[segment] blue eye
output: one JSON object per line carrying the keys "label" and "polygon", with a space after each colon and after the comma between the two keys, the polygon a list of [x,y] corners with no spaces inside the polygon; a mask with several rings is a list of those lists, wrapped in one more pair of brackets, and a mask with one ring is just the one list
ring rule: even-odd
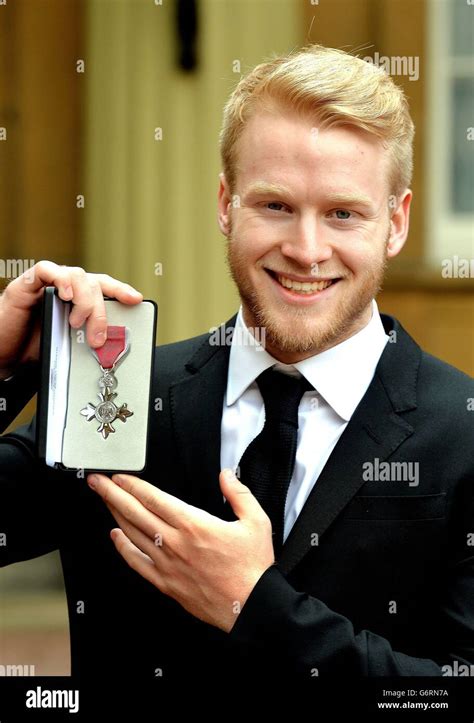
{"label": "blue eye", "polygon": [[352,214],[348,211],[340,209],[339,209],[335,212],[338,219],[339,220],[348,220]]}
{"label": "blue eye", "polygon": [[[279,202],[270,202],[266,204],[269,209],[272,210],[282,210],[283,208],[283,204]],[[277,207],[279,208],[274,208]]]}

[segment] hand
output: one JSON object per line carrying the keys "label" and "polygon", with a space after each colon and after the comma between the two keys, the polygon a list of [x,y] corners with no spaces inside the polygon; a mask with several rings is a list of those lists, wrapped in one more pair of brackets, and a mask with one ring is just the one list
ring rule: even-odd
{"label": "hand", "polygon": [[194,616],[227,632],[231,630],[244,604],[260,577],[274,562],[271,525],[270,520],[248,488],[240,483],[231,470],[223,470],[219,478],[222,491],[239,520],[231,522],[225,521],[187,503],[134,476],[122,474],[113,476],[112,480],[102,475],[89,475],[88,483],[104,500],[120,527],[111,531],[111,536],[118,551],[131,567],[165,594],[173,598]]}
{"label": "hand", "polygon": [[107,322],[103,295],[110,296],[125,304],[136,304],[143,300],[142,295],[130,286],[120,282],[104,274],[88,274],[82,268],[61,266],[49,261],[40,261],[8,285],[0,298],[0,376],[4,378],[10,375],[19,364],[39,359],[40,321],[38,312],[45,286],[54,286],[58,289],[59,297],[65,301],[72,301],[73,307],[68,321],[73,328],[79,328],[86,322],[86,337],[90,346],[96,348],[102,346],[105,341]]}

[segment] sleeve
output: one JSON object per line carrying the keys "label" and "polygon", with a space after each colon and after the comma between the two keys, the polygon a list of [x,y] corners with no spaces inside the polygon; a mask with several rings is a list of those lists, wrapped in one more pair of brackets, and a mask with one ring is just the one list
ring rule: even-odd
{"label": "sleeve", "polygon": [[272,652],[274,659],[292,675],[304,679],[310,677],[312,670],[317,669],[317,675],[341,673],[362,676],[431,676],[452,675],[459,666],[474,666],[474,487],[472,478],[458,485],[457,501],[451,520],[450,553],[446,569],[444,594],[434,615],[433,636],[437,647],[435,660],[432,649],[426,657],[415,657],[393,649],[388,639],[367,630],[355,631],[349,619],[333,611],[320,600],[294,589],[275,564],[267,569],[257,583],[242,609],[230,633],[235,640],[249,646],[262,646]]}
{"label": "sleeve", "polygon": [[[58,548],[62,533],[62,516],[58,514],[64,492],[64,474],[49,468],[38,461],[35,452],[35,418],[29,424],[0,437],[0,567],[39,556]],[[2,405],[0,421],[3,430],[7,427],[36,392],[38,382],[37,367],[28,365],[23,368],[9,380],[0,382],[0,398]]]}
{"label": "sleeve", "polygon": [[0,432],[3,432],[14,420],[19,413],[36,393],[39,385],[39,365],[33,362],[22,365],[16,373],[9,379],[0,381]]}

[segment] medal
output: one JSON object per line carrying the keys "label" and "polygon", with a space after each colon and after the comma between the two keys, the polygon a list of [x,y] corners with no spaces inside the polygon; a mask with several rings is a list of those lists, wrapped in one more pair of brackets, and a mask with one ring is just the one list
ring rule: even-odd
{"label": "medal", "polygon": [[118,407],[113,400],[118,396],[114,390],[117,386],[117,380],[115,376],[115,370],[117,366],[129,350],[129,329],[123,326],[107,326],[107,340],[101,348],[96,350],[91,350],[99,364],[102,374],[97,384],[101,390],[98,394],[101,402],[95,406],[90,402],[79,412],[90,422],[93,418],[101,424],[96,430],[106,439],[112,433],[116,433],[113,424],[117,419],[123,422],[134,413],[128,409],[126,403]]}

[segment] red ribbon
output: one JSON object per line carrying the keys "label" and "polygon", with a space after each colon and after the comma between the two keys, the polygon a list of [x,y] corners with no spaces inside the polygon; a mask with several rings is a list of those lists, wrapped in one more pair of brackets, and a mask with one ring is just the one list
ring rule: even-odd
{"label": "red ribbon", "polygon": [[95,350],[95,353],[99,362],[103,369],[112,369],[119,356],[125,351],[126,345],[126,327],[122,326],[107,326],[107,340],[101,348]]}

